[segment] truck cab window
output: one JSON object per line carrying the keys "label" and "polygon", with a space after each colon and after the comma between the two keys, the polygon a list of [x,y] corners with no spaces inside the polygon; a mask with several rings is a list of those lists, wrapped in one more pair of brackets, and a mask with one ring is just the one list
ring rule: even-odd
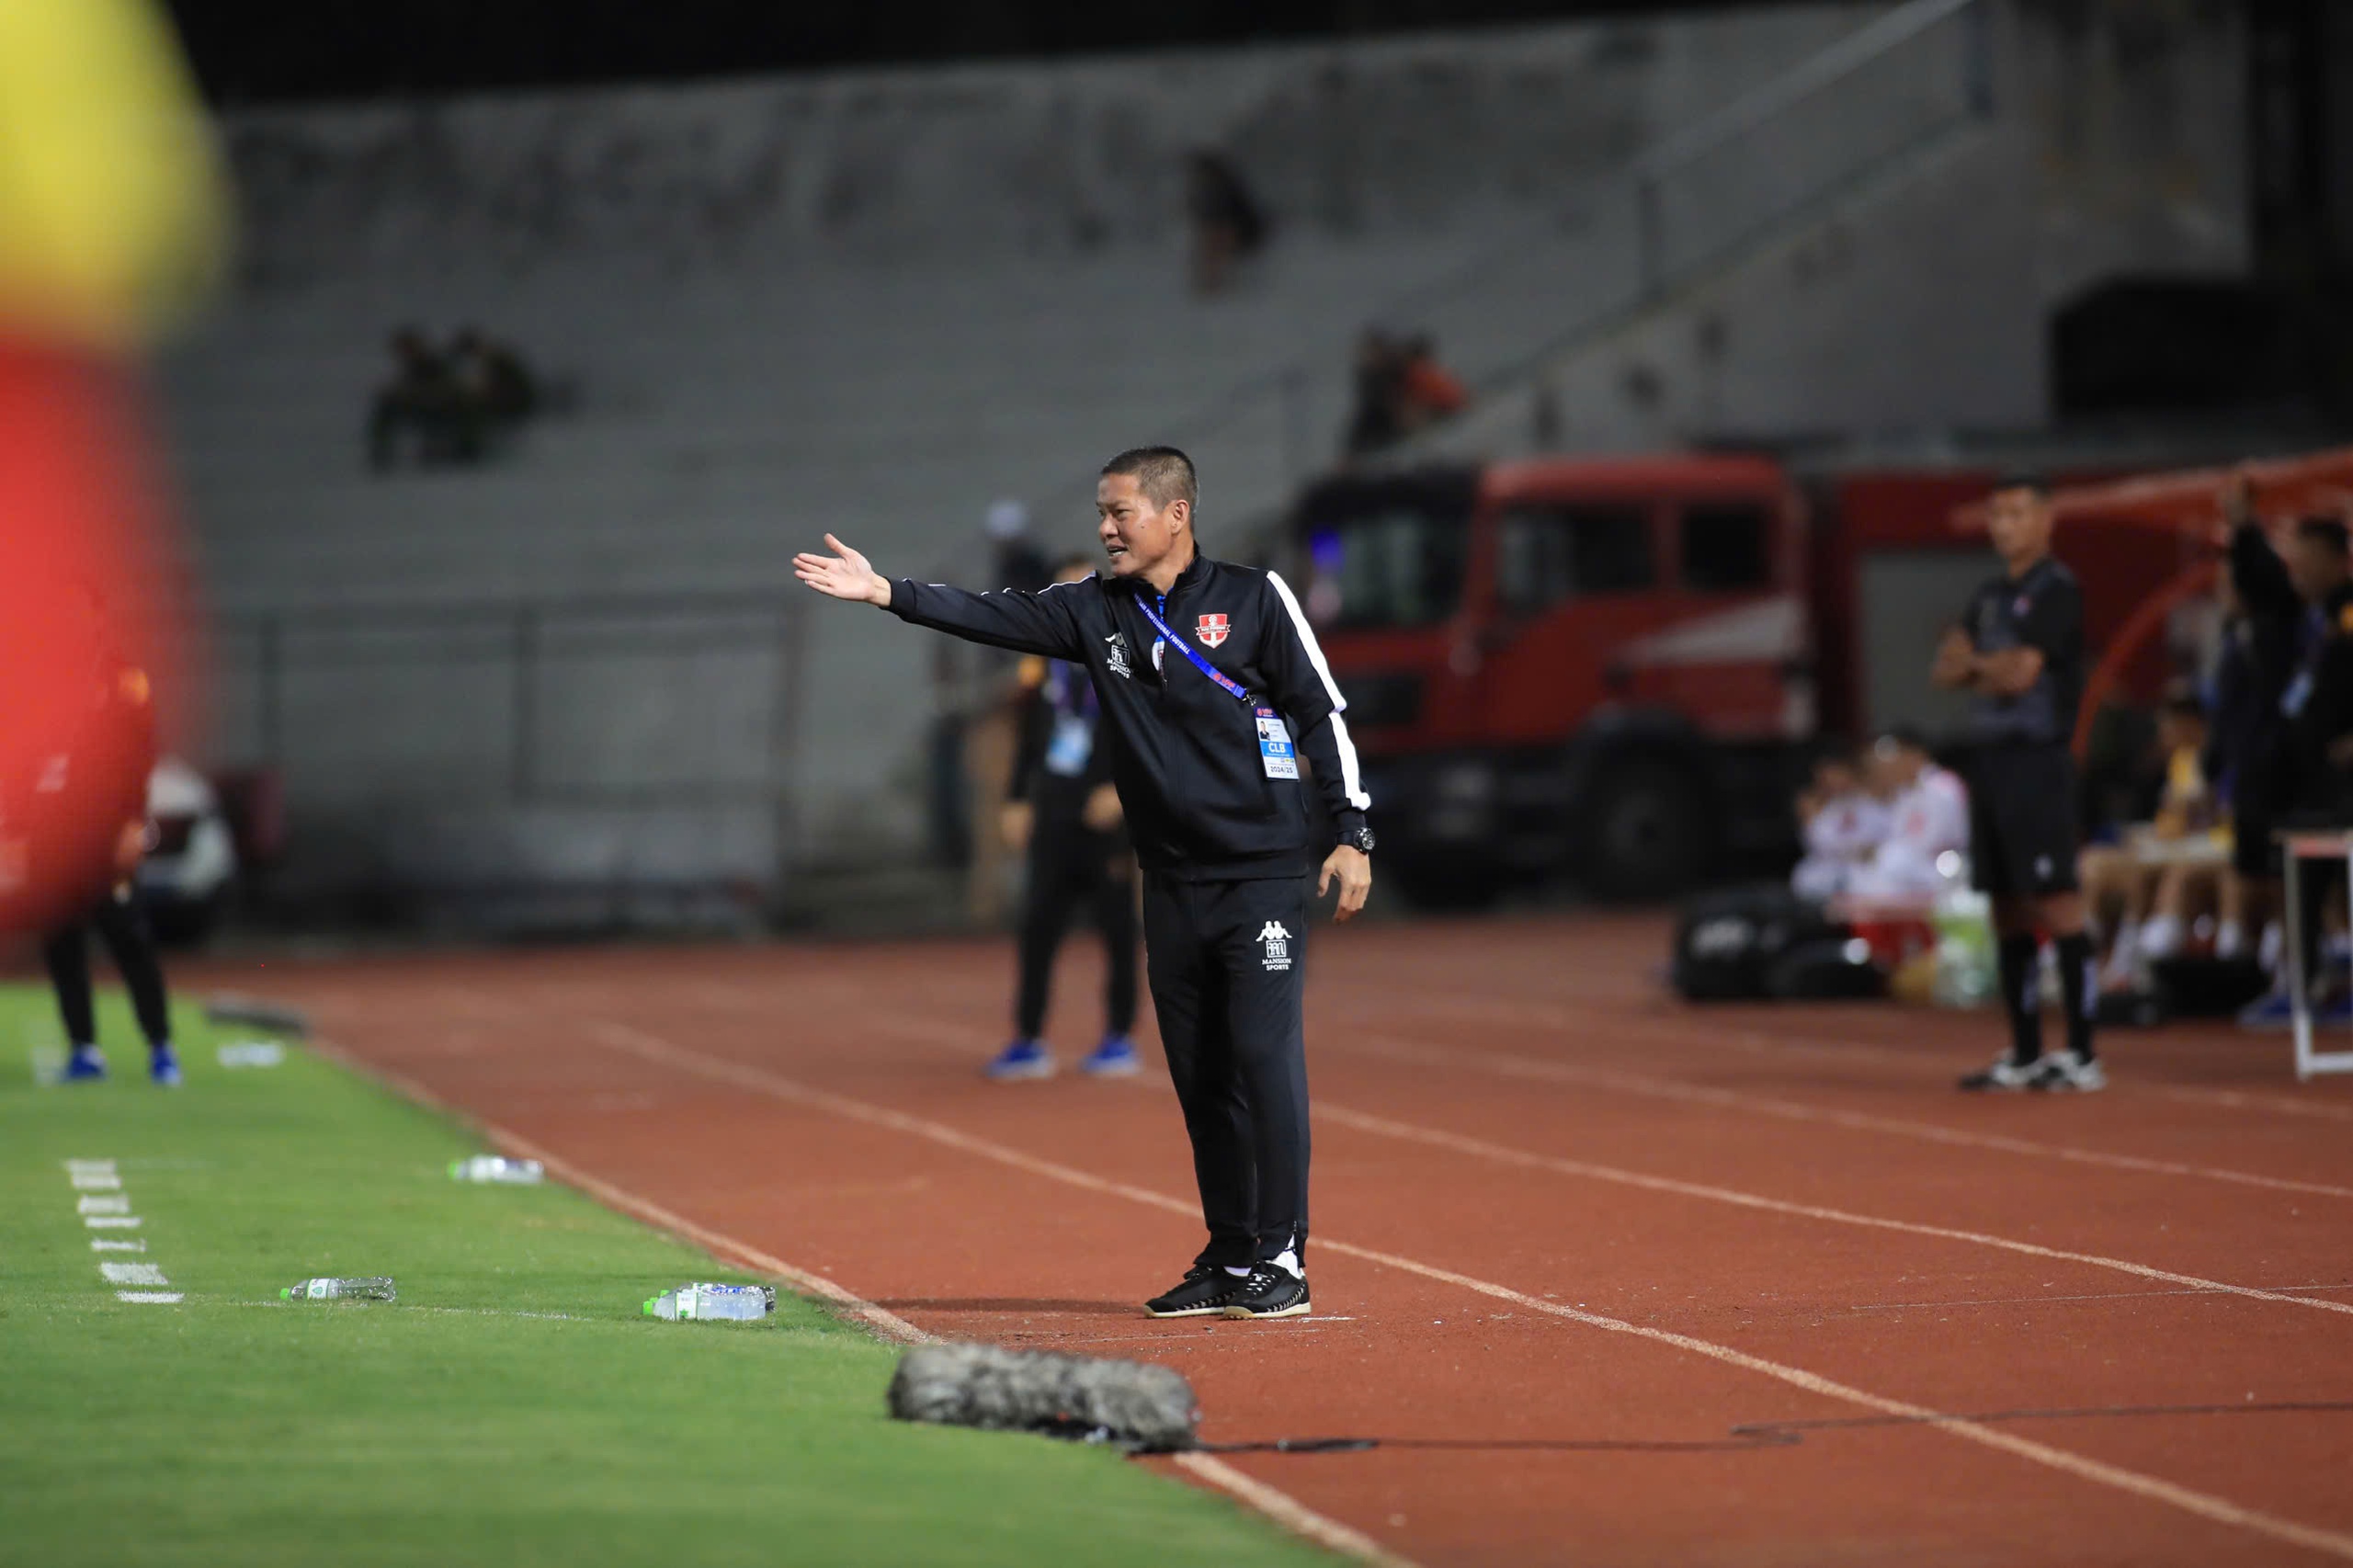
{"label": "truck cab window", "polygon": [[1459,521],[1411,507],[1392,507],[1360,514],[1317,527],[1308,540],[1313,577],[1307,606],[1313,618],[1335,629],[1420,627],[1451,618],[1460,603],[1464,566],[1464,531]]}
{"label": "truck cab window", "polygon": [[1770,582],[1768,512],[1761,506],[1746,503],[1690,505],[1683,509],[1681,524],[1682,575],[1686,587],[1697,592],[1731,592],[1766,587]]}
{"label": "truck cab window", "polygon": [[1643,591],[1654,586],[1656,575],[1649,518],[1643,507],[1626,506],[1515,506],[1500,518],[1497,585],[1499,603],[1508,615],[1532,615],[1567,598]]}

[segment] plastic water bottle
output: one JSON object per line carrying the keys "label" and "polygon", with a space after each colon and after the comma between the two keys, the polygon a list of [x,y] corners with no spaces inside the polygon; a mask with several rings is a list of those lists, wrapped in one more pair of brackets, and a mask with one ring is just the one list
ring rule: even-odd
{"label": "plastic water bottle", "polygon": [[302,1280],[280,1291],[281,1301],[358,1300],[392,1301],[396,1300],[395,1283],[391,1278],[367,1277],[363,1278],[314,1278]]}
{"label": "plastic water bottle", "polygon": [[544,1170],[540,1162],[529,1160],[513,1160],[493,1155],[478,1155],[467,1159],[452,1161],[449,1168],[450,1176],[455,1180],[478,1183],[533,1184],[543,1181]]}
{"label": "plastic water bottle", "polygon": [[284,1061],[285,1048],[278,1042],[263,1040],[248,1040],[221,1045],[216,1053],[219,1064],[227,1068],[267,1068],[278,1066]]}
{"label": "plastic water bottle", "polygon": [[643,1314],[667,1320],[715,1320],[756,1321],[774,1310],[775,1293],[773,1287],[697,1283],[680,1286],[643,1303]]}
{"label": "plastic water bottle", "polygon": [[1998,989],[1997,967],[1990,915],[1990,902],[1983,893],[1964,888],[1953,888],[1939,895],[1934,907],[1933,925],[1937,935],[1936,967],[1933,998],[1938,1005],[1950,1007],[1975,1007],[1991,999]]}

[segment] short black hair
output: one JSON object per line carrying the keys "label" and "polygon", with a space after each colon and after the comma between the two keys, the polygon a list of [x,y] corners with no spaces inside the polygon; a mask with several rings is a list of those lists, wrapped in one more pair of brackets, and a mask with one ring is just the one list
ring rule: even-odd
{"label": "short black hair", "polygon": [[2005,472],[1995,483],[1991,493],[1996,494],[2015,490],[2025,490],[2040,498],[2048,498],[2050,488],[2047,475],[2039,469],[2016,469]]}
{"label": "short black hair", "polygon": [[2202,721],[2208,717],[2205,702],[2195,687],[2186,687],[2169,692],[2163,702],[2163,712],[2169,717],[2188,718]]}
{"label": "short black hair", "polygon": [[1131,475],[1137,479],[1139,487],[1157,509],[1164,509],[1181,498],[1190,508],[1198,506],[1198,484],[1195,468],[1188,454],[1172,446],[1146,446],[1122,451],[1105,464],[1099,472],[1103,475]]}
{"label": "short black hair", "polygon": [[2341,556],[2348,552],[2348,528],[2343,518],[2329,515],[2310,515],[2300,519],[2293,528],[2296,537],[2319,542]]}

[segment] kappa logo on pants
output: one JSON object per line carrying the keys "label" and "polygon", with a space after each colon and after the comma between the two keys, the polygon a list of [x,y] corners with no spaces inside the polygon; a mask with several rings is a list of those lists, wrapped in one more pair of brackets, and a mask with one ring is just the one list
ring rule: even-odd
{"label": "kappa logo on pants", "polygon": [[1283,925],[1277,921],[1268,920],[1256,937],[1263,949],[1263,968],[1268,971],[1288,971],[1291,962],[1289,951],[1290,935]]}

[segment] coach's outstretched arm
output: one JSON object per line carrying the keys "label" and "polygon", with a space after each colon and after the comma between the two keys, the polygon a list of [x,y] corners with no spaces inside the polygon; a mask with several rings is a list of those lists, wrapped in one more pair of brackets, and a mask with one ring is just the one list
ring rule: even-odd
{"label": "coach's outstretched arm", "polygon": [[801,552],[793,559],[794,574],[807,585],[831,597],[867,603],[888,609],[908,622],[946,631],[969,641],[1074,661],[1083,659],[1086,649],[1067,597],[1074,585],[1059,584],[1037,594],[1007,590],[980,595],[940,585],[920,585],[906,579],[892,581],[875,573],[867,559],[829,533],[824,538],[833,556]]}

